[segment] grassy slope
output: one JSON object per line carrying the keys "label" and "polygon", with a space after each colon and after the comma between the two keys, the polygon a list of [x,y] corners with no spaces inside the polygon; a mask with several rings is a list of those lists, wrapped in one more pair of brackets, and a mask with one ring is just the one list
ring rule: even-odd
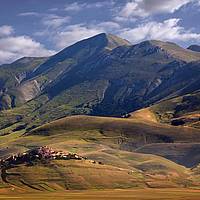
{"label": "grassy slope", "polygon": [[130,138],[138,138],[138,141],[145,143],[153,142],[148,140],[148,136],[152,136],[151,140],[160,142],[164,142],[165,138],[167,138],[175,142],[185,142],[196,141],[200,134],[200,131],[192,128],[184,127],[176,127],[168,125],[164,125],[147,121],[138,118],[131,118],[125,119],[119,118],[105,117],[83,116],[74,116],[70,117],[63,118],[39,127],[30,132],[31,135],[37,134],[38,135],[53,135],[58,133],[62,133],[66,131],[73,130],[96,130],[103,133],[103,135],[108,136],[112,136],[112,131],[116,137],[123,136]]}
{"label": "grassy slope", "polygon": [[182,96],[163,101],[151,107],[151,111],[156,115],[157,120],[163,123],[171,124],[173,120],[177,120],[179,119],[185,122],[181,125],[192,127],[199,128],[199,122],[200,106],[199,101],[200,103],[200,93],[198,92],[194,92],[196,93],[189,94]]}
{"label": "grassy slope", "polygon": [[[76,151],[81,151],[83,156],[87,156],[91,159],[94,159],[105,163],[102,165],[90,163],[89,161],[54,161],[50,163],[43,164],[39,164],[32,166],[25,166],[21,165],[7,171],[7,180],[10,186],[14,185],[31,191],[31,189],[53,191],[67,189],[92,189],[125,188],[132,188],[137,187],[141,188],[148,187],[163,188],[174,187],[193,187],[194,183],[190,179],[191,172],[187,169],[163,158],[157,156],[134,153],[110,149],[106,146],[96,145],[97,151],[90,151],[86,149],[93,144],[88,143],[83,146],[83,143],[80,149],[76,149]],[[81,144],[77,141],[73,141],[73,147]],[[66,141],[65,148],[72,143]],[[60,145],[55,143],[53,146]]]}
{"label": "grassy slope", "polygon": [[148,187],[153,187],[157,188],[164,187],[195,187],[194,183],[199,184],[196,178],[198,176],[193,176],[191,170],[159,156],[124,151],[122,150],[130,141],[134,142],[137,141],[139,145],[147,145],[143,142],[153,142],[147,139],[149,134],[157,142],[161,142],[156,137],[158,133],[164,135],[171,137],[178,141],[185,139],[185,142],[197,137],[199,131],[195,132],[189,128],[178,128],[165,125],[160,129],[160,125],[156,123],[155,118],[149,110],[144,110],[148,120],[142,117],[143,115],[139,112],[132,114],[132,118],[128,119],[81,116],[77,116],[64,118],[45,125],[38,128],[28,134],[23,135],[23,131],[16,132],[5,136],[1,136],[0,147],[0,157],[18,152],[22,152],[33,147],[45,145],[58,149],[76,153],[104,163],[104,165],[92,164],[93,163],[74,161],[56,161],[50,164],[44,165],[38,165],[30,167],[24,166],[19,166],[8,171],[10,173],[15,173],[10,175],[9,182],[18,186],[28,189],[32,186],[37,189],[50,191],[64,189],[66,184],[72,189],[111,188]]}
{"label": "grassy slope", "polygon": [[53,191],[56,190],[71,189],[91,189],[118,188],[141,187],[145,187],[144,179],[142,174],[137,170],[124,169],[117,167],[106,165],[93,164],[89,161],[54,161],[47,164],[40,164],[33,166],[20,166],[16,168],[11,169],[7,171],[8,174],[7,179],[10,184],[18,185],[23,187],[25,182],[29,186],[34,187],[33,189]]}
{"label": "grassy slope", "polygon": [[[132,114],[133,117],[143,121],[147,120],[150,123],[159,123],[161,126],[160,122],[164,123],[166,126],[173,127],[169,124],[171,119],[172,121],[174,116],[180,116],[175,119],[182,119],[187,120],[184,126],[178,126],[184,128],[193,127],[193,129],[198,128],[197,125],[199,123],[198,112],[198,108],[193,104],[198,102],[198,96],[194,95],[187,95],[187,96],[176,98],[170,100],[164,101],[149,108],[143,109],[136,112]],[[186,142],[182,142],[176,141],[173,143],[154,143],[145,145],[141,147],[136,150],[137,152],[146,153],[150,153],[162,156],[166,158],[174,161],[180,164],[185,166],[190,167],[194,166],[198,164],[200,159],[200,144],[198,140],[199,136],[193,140],[189,140]],[[189,113],[189,109],[191,111],[190,115],[185,113]],[[192,118],[195,121],[188,121]],[[195,105],[198,106],[198,104]]]}

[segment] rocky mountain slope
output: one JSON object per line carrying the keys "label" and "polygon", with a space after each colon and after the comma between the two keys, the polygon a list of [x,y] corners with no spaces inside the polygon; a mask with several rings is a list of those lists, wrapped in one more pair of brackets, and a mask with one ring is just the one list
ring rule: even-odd
{"label": "rocky mountain slope", "polygon": [[[16,123],[22,125],[28,129],[65,116],[77,114],[83,114],[111,116],[118,116],[150,105],[165,99],[187,94],[199,90],[198,84],[200,72],[199,67],[200,53],[182,48],[173,43],[158,41],[147,41],[134,45],[116,36],[102,33],[91,38],[78,42],[71,46],[66,48],[57,54],[49,58],[23,58],[9,65],[5,65],[1,66],[0,79],[0,88],[1,92],[0,101],[0,110],[6,110],[12,108],[12,110],[1,112],[0,117],[2,119],[0,123],[0,128],[4,129],[12,125],[17,126]],[[6,122],[5,115],[9,118],[9,124]]]}
{"label": "rocky mountain slope", "polygon": [[37,96],[37,95],[41,89],[36,81],[30,81],[30,83],[24,83],[27,77],[34,69],[36,67],[47,59],[48,58],[30,58],[26,57],[16,61],[11,64],[8,64],[0,66],[0,110],[10,109],[15,107]]}

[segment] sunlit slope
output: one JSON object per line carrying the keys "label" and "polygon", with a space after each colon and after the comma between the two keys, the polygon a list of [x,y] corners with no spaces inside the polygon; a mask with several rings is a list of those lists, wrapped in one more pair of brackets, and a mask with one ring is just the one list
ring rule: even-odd
{"label": "sunlit slope", "polygon": [[[45,164],[39,163],[32,166],[20,165],[7,170],[7,187],[17,187],[27,190],[44,190],[51,191],[69,189],[121,188],[148,187],[162,188],[163,187],[198,187],[197,175],[194,176],[191,170],[159,156],[152,155],[150,151],[145,154],[139,153],[141,149],[155,144],[160,145],[154,153],[157,155],[165,141],[171,146],[171,141],[175,142],[185,142],[189,144],[195,139],[199,137],[199,130],[185,127],[176,127],[159,124],[150,110],[146,109],[131,114],[130,118],[125,119],[119,118],[84,116],[79,116],[67,117],[42,126],[28,133],[24,134],[19,131],[1,137],[0,146],[0,157],[2,158],[13,154],[22,152],[35,147],[46,145],[56,149],[77,153],[90,159],[103,163],[103,165],[93,163],[86,161],[54,161]],[[5,181],[1,184],[5,187]],[[137,151],[135,152],[127,152],[129,151]]]}
{"label": "sunlit slope", "polygon": [[145,184],[143,174],[137,170],[124,169],[103,164],[105,165],[94,164],[88,161],[51,161],[50,163],[42,164],[36,164],[32,166],[20,165],[14,168],[7,170],[6,179],[8,185],[13,185],[29,190],[45,190],[49,191],[64,190],[97,189],[114,188],[145,187]]}
{"label": "sunlit slope", "polygon": [[91,131],[95,131],[96,135],[94,140],[103,143],[107,143],[113,146],[113,143],[118,148],[130,151],[135,151],[145,153],[149,153],[162,156],[173,161],[186,166],[191,167],[199,163],[200,159],[199,155],[200,149],[200,141],[199,130],[194,128],[186,127],[177,127],[166,124],[162,124],[158,122],[156,116],[149,107],[135,112],[131,113],[131,117],[127,119],[104,117],[77,116],[64,118],[45,125],[38,128],[31,132],[30,135],[55,135],[64,133],[66,134],[70,131],[82,131],[82,137],[84,137],[84,132]]}
{"label": "sunlit slope", "polygon": [[[166,126],[167,125],[171,127],[180,127],[185,128],[189,127],[198,128],[199,119],[198,108],[195,106],[198,106],[198,101],[197,96],[193,95],[187,95],[187,96],[176,98],[162,102],[149,108],[147,108],[134,112],[131,117],[137,119],[141,121],[146,121],[146,123],[155,123]],[[197,138],[192,141],[192,140],[185,142],[160,143],[154,143],[145,145],[141,147],[136,150],[137,152],[148,153],[159,155],[176,162],[182,165],[189,167],[195,166],[200,163],[200,144],[198,140],[199,135]],[[180,118],[173,118],[172,119],[173,115],[180,115]],[[185,114],[190,112],[188,111],[194,111],[189,114]],[[181,124],[177,124],[181,122],[185,122]],[[181,109],[177,107],[183,107]]]}
{"label": "sunlit slope", "polygon": [[175,126],[186,126],[190,127],[199,128],[200,127],[199,123],[200,119],[200,94],[199,92],[195,92],[193,93],[174,98],[169,99],[161,102],[152,106],[150,108],[152,112],[156,117],[156,118],[159,122],[164,123],[171,124]]}
{"label": "sunlit slope", "polygon": [[[73,116],[60,119],[39,127],[20,137],[19,136],[25,132],[23,131],[18,131],[1,137],[1,141],[0,145],[1,149],[1,155],[5,156],[17,150],[24,151],[27,147],[31,149],[31,146],[40,146],[46,144],[50,144],[63,149],[68,148],[73,151],[78,151],[82,150],[95,151],[97,146],[100,144],[119,149],[149,153],[160,155],[186,166],[192,166],[199,162],[198,154],[199,150],[200,130],[189,127],[177,127],[166,124],[159,123],[156,113],[153,112],[152,108],[148,108],[133,112],[129,118],[100,117],[90,116]],[[84,147],[87,142],[91,143],[88,148]],[[23,145],[18,145],[18,143],[23,143]],[[7,150],[6,146],[11,146]]]}
{"label": "sunlit slope", "polygon": [[195,179],[191,181],[192,171],[165,159],[157,156],[134,153],[130,153],[122,151],[108,150],[109,149],[100,151],[87,153],[83,155],[87,155],[89,159],[94,159],[102,162],[103,164],[93,163],[88,160],[84,161],[67,160],[63,161],[52,161],[44,163],[36,163],[33,165],[20,165],[14,166],[3,173],[2,187],[6,188],[15,187],[29,191],[41,190],[54,191],[63,190],[86,189],[110,189],[119,188],[123,189],[128,188],[146,188],[150,187],[159,188],[184,187],[193,187]]}
{"label": "sunlit slope", "polygon": [[185,127],[177,127],[166,125],[160,124],[155,122],[151,122],[140,119],[134,118],[127,118],[127,119],[107,117],[82,116],[71,116],[57,120],[42,126],[31,131],[28,135],[52,135],[69,131],[81,131],[94,130],[98,131],[105,136],[113,136],[118,137],[120,136],[131,139],[132,138],[142,144],[145,144],[155,142],[183,142],[198,141],[200,135],[200,131],[196,129]]}

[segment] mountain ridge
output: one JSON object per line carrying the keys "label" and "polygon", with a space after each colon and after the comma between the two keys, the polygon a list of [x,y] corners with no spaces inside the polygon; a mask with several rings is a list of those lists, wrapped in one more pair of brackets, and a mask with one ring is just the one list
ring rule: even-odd
{"label": "mountain ridge", "polygon": [[[119,116],[150,105],[173,96],[183,95],[198,89],[198,74],[200,73],[198,69],[200,57],[200,53],[182,48],[173,43],[153,40],[142,42],[138,44],[132,45],[127,41],[110,34],[101,33],[95,36],[76,43],[64,49],[60,52],[48,58],[24,58],[2,68],[3,70],[0,74],[0,85],[1,95],[0,99],[1,110],[11,109],[18,110],[24,107],[31,107],[31,112],[27,115],[20,115],[25,123],[30,122],[34,124],[36,120],[40,124],[66,116],[77,114],[84,114],[110,116]],[[5,80],[3,76],[7,73],[10,69],[13,78]],[[196,83],[191,84],[192,74],[196,76]],[[182,79],[178,78],[180,73],[185,73]],[[13,122],[17,118],[13,114]],[[16,69],[20,69],[19,73]]]}

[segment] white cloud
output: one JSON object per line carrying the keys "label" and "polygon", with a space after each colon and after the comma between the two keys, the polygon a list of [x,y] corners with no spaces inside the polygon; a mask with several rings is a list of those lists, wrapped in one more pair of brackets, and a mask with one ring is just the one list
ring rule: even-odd
{"label": "white cloud", "polygon": [[36,36],[43,37],[45,36],[49,38],[50,36],[52,41],[52,37],[56,34],[60,32],[60,30],[66,29],[65,28],[67,23],[68,24],[70,22],[71,18],[70,16],[61,16],[53,14],[44,14],[41,18],[40,22],[43,26],[43,29],[38,31],[33,34]]}
{"label": "white cloud", "polygon": [[76,2],[69,4],[66,5],[64,10],[67,11],[72,11],[76,12],[84,9],[95,8],[100,8],[106,6],[106,7],[111,6],[112,6],[116,3],[112,0],[108,1],[102,1],[92,2],[82,3]]}
{"label": "white cloud", "polygon": [[154,14],[155,13],[173,13],[181,8],[185,5],[189,3],[195,1],[193,0],[143,0],[142,4],[144,9],[145,10],[150,13]]}
{"label": "white cloud", "polygon": [[26,12],[22,13],[19,13],[18,16],[40,16],[42,14],[35,12]]}
{"label": "white cloud", "polygon": [[75,3],[68,4],[66,5],[65,10],[66,11],[78,11],[84,8],[87,4],[83,3],[73,2]]}
{"label": "white cloud", "polygon": [[122,9],[119,14],[119,16],[126,18],[131,17],[137,17],[135,16],[143,17],[148,16],[148,13],[144,10],[141,8],[140,7],[138,3],[140,2],[128,2]]}
{"label": "white cloud", "polygon": [[[106,21],[99,23],[83,24],[78,24],[67,26],[67,27],[62,29],[62,31],[55,31],[53,38],[53,40],[57,48],[60,49],[68,46],[73,44],[78,41],[91,37],[100,33],[105,32],[109,33],[110,32],[117,31],[120,29],[120,25],[118,23],[110,21]],[[52,38],[52,34],[50,37]]]}
{"label": "white cloud", "polygon": [[[39,56],[48,56],[56,52],[49,50],[47,50],[41,43],[37,42],[30,37],[26,36],[17,36],[11,35],[13,31],[11,31],[11,32],[3,37],[0,38],[0,62],[1,64],[11,62],[19,58],[26,56],[32,56],[30,57]],[[3,27],[0,27],[0,31],[2,28]]]}
{"label": "white cloud", "polygon": [[133,43],[142,42],[140,41],[153,39],[158,40],[168,41],[181,42],[193,41],[194,42],[200,40],[200,34],[193,32],[190,30],[185,30],[185,28],[179,25],[180,19],[176,18],[172,18],[161,22],[151,21],[139,25],[133,28],[122,28],[119,24],[112,21],[107,21],[99,23],[87,24],[77,24],[68,26],[60,31],[56,31],[51,35],[49,37],[54,43],[56,45],[57,49],[61,49],[73,44],[78,41],[88,38],[100,33],[104,32],[109,33],[113,33],[119,35],[119,36],[128,40]]}
{"label": "white cloud", "polygon": [[[30,16],[34,17],[38,17],[40,18],[40,22],[48,28],[57,28],[65,24],[70,22],[71,18],[70,16],[61,16],[54,14],[43,13],[31,12],[26,12],[18,14],[18,16],[23,17]],[[53,8],[55,12],[55,10],[57,8]]]}
{"label": "white cloud", "polygon": [[106,7],[106,8],[114,6],[116,2],[113,0],[106,1],[106,0],[105,1],[101,1],[92,3],[88,3],[86,7],[89,8],[99,8]]}
{"label": "white cloud", "polygon": [[12,27],[7,25],[3,25],[5,26],[0,26],[0,37],[7,36],[11,35],[14,31]]}
{"label": "white cloud", "polygon": [[72,17],[66,16],[59,16],[54,14],[50,14],[45,16],[44,16],[41,21],[42,21],[43,25],[47,26],[49,28],[56,28],[61,26],[67,23],[69,23],[69,22],[71,18]]}
{"label": "white cloud", "polygon": [[120,25],[118,23],[111,21],[106,21],[99,23],[95,25],[92,25],[92,26],[107,32],[110,32],[115,30],[120,29]]}
{"label": "white cloud", "polygon": [[186,30],[182,27],[178,25],[179,20],[181,19],[173,18],[169,19],[162,22],[156,22],[154,21],[143,24],[140,25],[135,28],[129,28],[122,30],[121,31],[120,36],[124,38],[125,38],[133,43],[139,42],[145,40],[154,39],[158,40],[171,41],[186,41],[195,40],[195,41],[200,39],[200,34],[191,32],[190,30]]}
{"label": "white cloud", "polygon": [[178,10],[185,5],[191,2],[197,1],[195,0],[132,0],[134,1],[129,1],[123,6],[118,14],[117,14],[115,19],[120,21],[130,19],[137,17],[146,17],[153,14],[169,13],[173,13],[177,10]]}
{"label": "white cloud", "polygon": [[77,25],[72,25],[67,27],[64,31],[60,32],[59,32],[54,36],[54,40],[56,47],[60,49],[60,48],[64,48],[75,43],[76,42],[93,36],[98,34],[102,32],[102,29],[96,28],[94,28],[88,27],[82,24],[75,24]]}

